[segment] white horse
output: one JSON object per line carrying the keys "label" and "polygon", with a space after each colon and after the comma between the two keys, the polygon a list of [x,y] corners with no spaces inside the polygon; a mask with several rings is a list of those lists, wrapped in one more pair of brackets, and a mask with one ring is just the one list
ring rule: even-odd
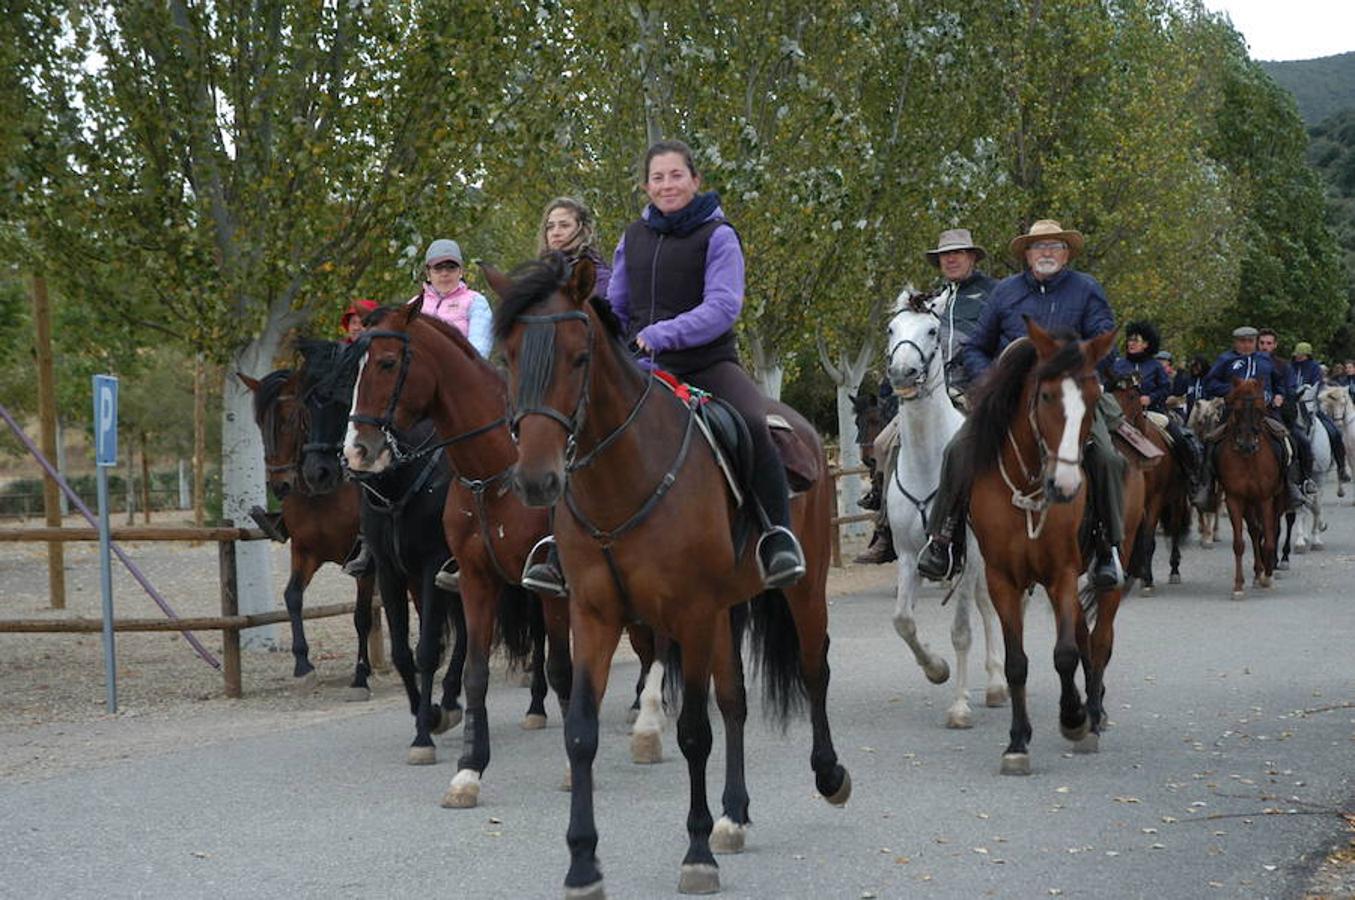
{"label": "white horse", "polygon": [[[1346,386],[1334,385],[1320,389],[1318,396],[1323,409],[1336,425],[1342,436],[1347,460],[1355,459],[1355,400]],[[1338,496],[1344,496],[1344,486],[1338,483]]]}
{"label": "white horse", "polygon": [[[895,629],[908,645],[930,682],[944,684],[950,673],[946,660],[935,654],[919,638],[914,614],[920,578],[916,568],[918,556],[927,539],[925,523],[930,522],[929,508],[938,488],[943,454],[947,443],[965,421],[947,396],[939,329],[949,295],[930,297],[904,289],[889,325],[888,376],[901,403],[895,424],[902,445],[892,472],[886,472],[885,499],[898,565],[896,609],[893,618]],[[983,624],[986,644],[987,706],[1000,706],[1008,699],[1000,634],[996,634],[996,617],[982,576],[983,565],[973,533],[967,533],[968,562],[953,590],[955,612],[950,634],[956,655],[955,700],[947,711],[946,724],[953,729],[971,727],[971,711],[968,700],[968,652],[971,645],[970,604],[977,602]]]}
{"label": "white horse", "polygon": [[1318,489],[1308,504],[1298,508],[1294,528],[1296,535],[1293,544],[1294,551],[1301,554],[1310,550],[1322,550],[1324,546],[1321,535],[1326,527],[1322,514],[1321,503],[1323,489],[1329,473],[1335,471],[1335,462],[1327,430],[1316,417],[1318,402],[1316,385],[1305,385],[1297,392],[1297,403],[1299,420],[1308,433],[1313,455],[1312,478]]}
{"label": "white horse", "polygon": [[[1187,424],[1191,431],[1202,441],[1221,423],[1223,408],[1223,398],[1197,399],[1190,412]],[[1195,507],[1198,519],[1199,542],[1202,549],[1206,549],[1218,542],[1218,505],[1212,510]],[[1211,451],[1206,447],[1206,453]]]}

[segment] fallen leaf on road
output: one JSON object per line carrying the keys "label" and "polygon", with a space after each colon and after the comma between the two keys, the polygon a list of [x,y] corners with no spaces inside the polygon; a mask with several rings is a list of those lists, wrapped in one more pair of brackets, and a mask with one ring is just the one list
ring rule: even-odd
{"label": "fallen leaf on road", "polygon": [[1140,798],[1129,796],[1115,796],[1113,798],[1114,802],[1129,804],[1137,804],[1141,802]]}
{"label": "fallen leaf on road", "polygon": [[897,856],[893,859],[895,863],[901,865],[908,865],[911,861],[909,857],[903,856]]}

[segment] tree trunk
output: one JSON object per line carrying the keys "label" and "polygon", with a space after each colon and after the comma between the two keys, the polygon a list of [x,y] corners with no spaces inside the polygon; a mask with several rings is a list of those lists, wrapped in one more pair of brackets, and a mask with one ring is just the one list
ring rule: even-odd
{"label": "tree trunk", "polygon": [[784,373],[779,354],[768,350],[764,341],[755,333],[749,333],[749,345],[752,357],[754,379],[765,395],[774,400],[780,400]]}
{"label": "tree trunk", "polygon": [[131,440],[123,442],[124,458],[126,462],[125,472],[126,525],[135,525],[135,512],[136,508],[135,493],[135,484],[134,447]]}
{"label": "tree trunk", "polygon": [[[222,391],[222,446],[221,450],[223,517],[242,527],[250,522],[250,507],[267,505],[262,438],[253,418],[251,393],[234,374],[238,371],[260,378],[270,370],[281,337],[270,329],[236,354],[226,369]],[[237,586],[240,612],[244,614],[268,611],[275,605],[270,541],[248,541],[238,543],[236,555]],[[242,630],[242,646],[248,649],[266,649],[276,646],[275,630],[268,626]]]}
{"label": "tree trunk", "polygon": [[141,488],[143,523],[149,525],[151,521],[151,480],[147,449],[147,434],[143,431],[140,436],[142,479]]}
{"label": "tree trunk", "polygon": [[182,511],[187,510],[191,508],[191,494],[188,475],[188,463],[181,457],[178,461],[178,509]]}
{"label": "tree trunk", "polygon": [[205,522],[206,394],[207,387],[205,365],[202,355],[198,354],[195,360],[194,383],[194,412],[193,495],[194,525],[202,528]]}
{"label": "tree trunk", "polygon": [[[844,469],[858,467],[862,462],[855,436],[855,418],[850,397],[859,387],[873,355],[873,342],[866,339],[852,360],[844,350],[835,363],[831,358],[825,344],[820,338],[819,345],[820,361],[836,385],[836,394],[839,437],[839,466]],[[860,512],[857,502],[862,493],[862,476],[852,476],[839,479],[839,515],[848,515]],[[853,523],[843,532],[850,536],[864,535],[866,531],[865,523]]]}

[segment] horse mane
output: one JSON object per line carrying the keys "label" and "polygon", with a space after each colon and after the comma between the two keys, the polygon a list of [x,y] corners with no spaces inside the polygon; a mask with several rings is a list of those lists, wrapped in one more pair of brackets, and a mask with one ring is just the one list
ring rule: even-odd
{"label": "horse mane", "polygon": [[344,347],[335,341],[304,337],[298,337],[293,342],[293,347],[304,359],[300,370],[303,393],[310,394],[323,385],[327,387],[331,377],[342,356]]}
{"label": "horse mane", "polygon": [[261,379],[253,398],[253,408],[256,421],[261,420],[265,412],[275,404],[283,388],[290,380],[295,373],[290,369],[281,369],[270,372]]}
{"label": "horse mane", "polygon": [[910,284],[906,284],[896,299],[890,311],[891,315],[906,311],[917,313],[929,313],[931,303],[943,293],[939,290],[929,291],[918,291]]}
{"label": "horse mane", "polygon": [[569,271],[562,255],[553,254],[543,260],[535,260],[524,263],[509,273],[512,285],[496,312],[494,318],[493,329],[496,340],[504,340],[511,330],[514,322],[530,308],[550,297],[567,282]]}
{"label": "horse mane", "polygon": [[984,423],[988,427],[973,428],[973,439],[969,444],[969,454],[961,469],[976,475],[987,471],[996,465],[1008,430],[1006,426],[1014,416],[1024,390],[1026,378],[1036,363],[1038,356],[1035,345],[1026,338],[1021,338],[1009,345],[976,388],[972,401],[970,416],[972,421]]}

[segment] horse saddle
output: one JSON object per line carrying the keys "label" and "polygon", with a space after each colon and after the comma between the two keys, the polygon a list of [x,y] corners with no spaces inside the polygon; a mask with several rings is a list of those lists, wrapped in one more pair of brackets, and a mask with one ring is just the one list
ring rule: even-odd
{"label": "horse saddle", "polygon": [[1128,447],[1132,453],[1126,454],[1126,458],[1143,468],[1149,468],[1157,464],[1164,455],[1164,451],[1155,444],[1137,428],[1122,418],[1113,429],[1113,436],[1117,438],[1122,442],[1122,446]]}
{"label": "horse saddle", "polygon": [[1169,425],[1169,417],[1165,414],[1149,410],[1144,413],[1150,424],[1162,437],[1169,448],[1174,446],[1175,442],[1168,429]]}

